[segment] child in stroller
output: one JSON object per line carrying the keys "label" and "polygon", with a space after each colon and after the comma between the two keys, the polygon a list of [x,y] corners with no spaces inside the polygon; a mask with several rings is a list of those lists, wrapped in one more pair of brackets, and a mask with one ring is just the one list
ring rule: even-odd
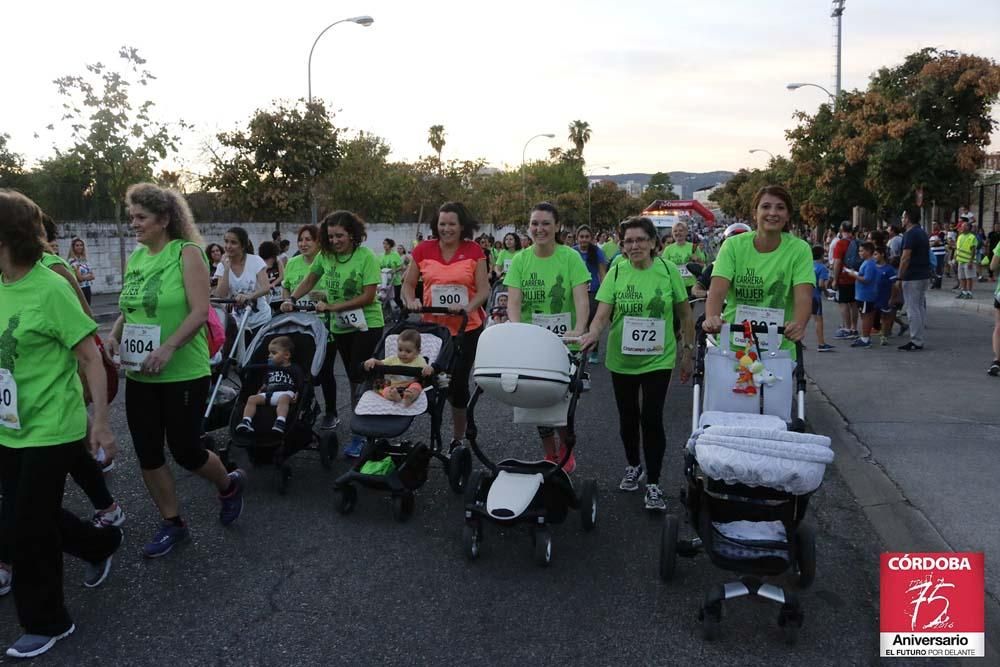
{"label": "child in stroller", "polygon": [[[420,369],[423,377],[430,377],[434,372],[434,368],[428,365],[426,360],[421,355],[421,335],[416,329],[406,329],[399,334],[397,341],[397,354],[382,360],[373,358],[366,361],[364,367],[366,371],[371,371],[377,366],[401,366]],[[413,377],[397,375],[385,375],[381,388],[378,393],[384,398],[392,402],[401,403],[403,407],[410,407],[419,397],[423,390],[422,385]]]}
{"label": "child in stroller", "polygon": [[252,423],[258,407],[267,404],[276,407],[276,417],[271,430],[282,435],[285,431],[286,421],[291,404],[296,402],[301,387],[304,383],[303,371],[291,361],[295,345],[289,336],[279,336],[269,341],[268,350],[270,361],[266,380],[257,394],[250,396],[247,400],[243,415],[243,419],[236,428],[237,432],[251,433],[255,430]]}
{"label": "child in stroller", "polygon": [[[444,465],[451,489],[456,493],[464,491],[471,469],[471,451],[463,444],[447,452],[443,446],[441,428],[451,372],[458,357],[463,333],[453,339],[448,328],[433,322],[403,320],[386,328],[375,352],[376,358],[365,364],[369,377],[366,388],[355,407],[351,422],[351,431],[367,438],[367,444],[353,467],[335,481],[335,490],[340,493],[339,511],[344,514],[352,513],[357,501],[357,485],[391,493],[393,517],[400,521],[406,520],[414,511],[415,493],[426,481],[431,460],[436,458]],[[411,404],[386,400],[378,388],[381,377],[397,375],[408,385],[419,380],[423,389]],[[410,428],[414,419],[425,413],[431,417],[430,443],[405,441],[390,443],[389,439],[401,436]],[[420,337],[419,349],[414,345],[412,351],[426,363],[422,368],[416,359],[406,365],[389,365],[390,361],[409,355],[401,349],[407,346],[408,330]],[[422,308],[423,313],[446,314],[446,308]]]}

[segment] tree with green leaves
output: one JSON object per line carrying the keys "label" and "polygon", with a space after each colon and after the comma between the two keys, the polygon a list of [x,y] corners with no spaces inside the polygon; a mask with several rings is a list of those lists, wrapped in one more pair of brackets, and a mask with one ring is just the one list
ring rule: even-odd
{"label": "tree with green leaves", "polygon": [[12,151],[8,148],[8,142],[11,135],[4,133],[0,133],[0,187],[9,188],[13,188],[17,186],[23,171],[24,160],[22,156]]}
{"label": "tree with green leaves", "polygon": [[244,128],[218,134],[217,138],[221,148],[211,150],[212,171],[204,182],[206,188],[219,190],[222,205],[236,210],[248,221],[259,220],[305,219],[309,206],[311,188],[316,181],[332,174],[340,158],[337,129],[323,102],[300,103],[291,104],[276,102],[271,108],[257,110]]}
{"label": "tree with green leaves", "polygon": [[[73,143],[68,153],[80,162],[84,170],[92,179],[92,192],[98,200],[110,203],[119,238],[120,267],[123,275],[126,260],[122,218],[122,208],[126,190],[133,183],[151,178],[154,165],[176,150],[179,139],[168,124],[154,120],[152,114],[154,103],[150,100],[134,103],[131,94],[135,86],[145,87],[156,77],[143,66],[147,63],[135,48],[124,46],[117,53],[124,66],[125,72],[116,71],[100,63],[86,65],[86,75],[61,77],[55,80],[59,93],[64,97],[62,123],[69,127]],[[176,125],[183,130],[188,127],[182,120]]]}
{"label": "tree with green leaves", "polygon": [[583,160],[583,151],[585,146],[591,138],[592,133],[589,123],[581,120],[574,120],[569,125],[569,140],[573,145],[579,159]]}
{"label": "tree with green leaves", "polygon": [[326,210],[339,209],[351,210],[367,221],[395,223],[399,217],[406,192],[412,181],[407,170],[400,165],[389,163],[387,159],[391,149],[388,143],[379,136],[361,131],[355,136],[340,143],[340,162],[334,174],[325,176],[317,183],[316,198]]}
{"label": "tree with green leaves", "polygon": [[443,125],[434,125],[429,128],[428,135],[428,142],[436,153],[439,163],[441,160],[441,154],[446,143],[445,136],[445,130]]}

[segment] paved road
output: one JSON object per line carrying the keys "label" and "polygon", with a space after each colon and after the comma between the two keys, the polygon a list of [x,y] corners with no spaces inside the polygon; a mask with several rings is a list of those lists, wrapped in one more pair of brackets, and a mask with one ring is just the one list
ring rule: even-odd
{"label": "paved road", "polygon": [[[437,470],[420,492],[415,516],[405,525],[393,522],[387,498],[363,492],[356,512],[347,518],[336,514],[330,476],[310,454],[295,458],[293,488],[287,497],[278,496],[270,469],[253,470],[245,516],[230,530],[217,525],[217,503],[204,482],[178,472],[180,492],[194,540],[166,558],[147,563],[137,553],[154,528],[157,517],[138,476],[124,421],[121,398],[115,404],[114,423],[125,449],[111,485],[128,513],[126,542],[108,582],[97,591],[82,588],[80,563],[67,561],[66,594],[79,631],[37,664],[126,665],[441,664],[649,664],[776,665],[794,661],[814,665],[872,664],[877,653],[877,561],[881,546],[866,517],[833,466],[810,507],[818,532],[819,567],[816,585],[803,594],[806,624],[798,647],[790,654],[776,627],[777,607],[742,600],[727,609],[722,640],[708,645],[700,639],[696,612],[709,585],[729,579],[703,558],[679,561],[677,580],[666,586],[657,577],[659,522],[641,509],[641,497],[615,491],[623,466],[607,371],[600,366],[594,372],[594,389],[582,403],[578,478],[597,477],[602,491],[598,530],[584,535],[576,515],[554,530],[554,564],[545,570],[532,563],[529,539],[521,530],[488,530],[481,560],[469,564],[461,554],[462,506]],[[666,417],[669,443],[665,485],[674,511],[682,478],[680,447],[688,432],[691,389],[676,385],[671,389]],[[530,429],[511,425],[509,410],[493,405],[483,410],[481,423],[486,447],[499,455],[537,452],[537,439]],[[0,600],[1,640],[10,641],[17,635],[12,599]],[[832,410],[821,395],[810,391],[810,408],[828,415]],[[70,490],[67,503],[81,513],[89,511],[78,490]],[[427,422],[419,422],[413,433],[426,438]]]}

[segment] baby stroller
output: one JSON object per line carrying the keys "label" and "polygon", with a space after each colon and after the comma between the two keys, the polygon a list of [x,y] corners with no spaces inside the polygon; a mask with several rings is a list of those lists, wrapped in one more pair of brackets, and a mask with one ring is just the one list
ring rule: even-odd
{"label": "baby stroller", "polygon": [[[288,461],[292,455],[304,449],[315,449],[319,451],[322,465],[328,470],[332,464],[333,432],[320,437],[313,428],[320,411],[313,388],[322,367],[326,349],[327,329],[320,319],[311,313],[313,306],[296,306],[294,312],[277,316],[261,327],[247,348],[247,355],[239,370],[241,388],[230,413],[229,422],[230,446],[220,451],[219,456],[228,469],[233,467],[231,449],[233,445],[247,450],[250,462],[256,466],[274,464],[278,473],[278,491],[283,495],[287,493],[292,473]],[[291,362],[304,371],[308,370],[308,378],[297,390],[297,400],[291,404],[283,435],[271,430],[276,415],[274,407],[268,404],[260,406],[253,419],[254,432],[242,433],[237,431],[248,398],[258,392],[266,379],[268,370],[268,343],[278,336],[287,336],[293,340],[294,346]]]}
{"label": "baby stroller", "polygon": [[499,280],[492,286],[486,309],[488,315],[486,323],[487,327],[497,324],[508,322],[507,310],[508,288]]}
{"label": "baby stroller", "polygon": [[[421,335],[421,353],[436,373],[428,378],[421,376],[421,369],[404,366],[377,366],[368,372],[368,380],[352,415],[351,432],[366,437],[367,443],[355,465],[336,480],[334,489],[340,493],[339,511],[344,515],[353,511],[357,501],[357,485],[391,493],[393,517],[404,522],[414,512],[415,493],[426,481],[431,460],[436,458],[443,464],[450,486],[456,494],[464,490],[471,471],[471,453],[466,445],[458,445],[453,450],[445,451],[441,434],[444,407],[447,402],[449,376],[460,353],[467,317],[463,311],[460,332],[453,345],[451,334],[447,327],[431,322],[402,320],[386,328],[375,352],[375,357],[383,359],[395,355],[399,333],[407,329],[416,329]],[[373,390],[374,380],[387,374],[410,376],[424,383],[424,389],[417,401],[408,407],[388,401]],[[409,429],[414,419],[425,412],[431,419],[431,443],[402,441],[391,445],[389,439],[401,436]],[[449,314],[448,308],[423,308],[420,313]],[[377,462],[384,462],[377,471],[370,470]]]}
{"label": "baby stroller", "polygon": [[[486,468],[473,473],[467,485],[463,549],[467,558],[473,560],[479,557],[484,520],[503,525],[527,523],[533,540],[535,561],[547,566],[552,560],[552,543],[548,525],[564,522],[570,508],[580,510],[583,530],[590,531],[595,527],[597,518],[597,480],[585,480],[578,491],[564,467],[576,443],[574,418],[580,394],[584,391],[586,356],[567,352],[564,339],[539,326],[510,322],[488,328],[481,334],[473,372],[477,385],[468,407],[467,436],[473,451]],[[490,460],[478,445],[475,407],[484,393],[514,408],[514,423],[558,427],[565,426],[568,432],[565,455],[558,462],[505,459],[497,463]]]}
{"label": "baby stroller", "polygon": [[239,376],[236,370],[239,365],[239,353],[244,336],[247,321],[256,305],[253,301],[250,308],[244,308],[238,322],[225,307],[237,303],[232,299],[218,299],[213,298],[210,303],[220,322],[224,325],[226,337],[223,347],[210,361],[210,366],[212,389],[203,419],[201,440],[207,449],[216,451],[216,442],[210,432],[227,427],[240,390]]}
{"label": "baby stroller", "polygon": [[[674,577],[676,555],[692,557],[703,549],[716,567],[743,575],[737,581],[713,586],[698,614],[706,641],[718,637],[724,602],[747,595],[780,603],[778,622],[788,643],[794,643],[804,618],[797,596],[774,583],[766,583],[759,577],[775,577],[792,569],[799,589],[809,587],[815,576],[815,539],[813,529],[803,521],[811,495],[821,484],[826,464],[834,460],[829,438],[805,433],[805,375],[801,343],[796,345],[798,364],[779,345],[783,328],[743,323],[743,338],[749,342],[743,353],[730,350],[730,325],[723,325],[718,347],[708,347],[700,325],[695,369],[692,433],[685,452],[686,487],[680,494],[696,539],[678,541],[680,519],[671,513],[664,517],[659,564],[660,577],[667,582]],[[767,335],[767,346],[762,353],[758,333]],[[792,418],[793,388],[796,394],[797,415]]]}

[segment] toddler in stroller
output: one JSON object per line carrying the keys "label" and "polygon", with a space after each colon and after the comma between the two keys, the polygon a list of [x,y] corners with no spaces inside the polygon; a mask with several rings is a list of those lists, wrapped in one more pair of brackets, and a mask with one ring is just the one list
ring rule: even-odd
{"label": "toddler in stroller", "polygon": [[[275,317],[257,332],[247,349],[246,359],[239,370],[240,390],[230,416],[229,428],[231,445],[218,453],[225,464],[230,465],[232,445],[245,449],[254,466],[273,464],[278,472],[279,493],[285,494],[292,474],[288,461],[298,451],[311,448],[319,450],[321,462],[327,470],[331,465],[331,436],[320,437],[313,428],[320,411],[313,389],[324,360],[327,334],[326,326],[312,313],[294,312]],[[293,391],[294,400],[287,396],[287,403],[278,395],[280,391]],[[310,368],[311,381],[307,381],[302,368]],[[283,361],[276,364],[267,362],[276,356]],[[287,406],[284,419],[279,419]],[[264,387],[264,399],[259,398]],[[278,390],[268,396],[272,388]]]}
{"label": "toddler in stroller", "polygon": [[[421,335],[417,330],[410,328],[401,332],[396,340],[397,351],[396,355],[380,360],[374,358],[367,360],[364,364],[365,370],[370,372],[377,366],[402,366],[410,368],[420,369],[422,377],[430,377],[434,372],[433,366],[429,366],[421,354]],[[415,378],[408,376],[386,374],[379,393],[384,398],[392,402],[401,403],[403,407],[409,407],[419,398],[424,388]]]}
{"label": "toddler in stroller", "polygon": [[[352,416],[351,431],[366,438],[367,443],[353,467],[336,480],[335,489],[340,495],[339,512],[347,515],[356,507],[358,486],[391,493],[393,516],[400,521],[407,520],[415,506],[415,491],[425,484],[431,460],[436,458],[445,466],[450,486],[455,493],[463,492],[471,470],[471,453],[465,445],[459,445],[448,451],[444,450],[441,433],[442,419],[451,373],[464,337],[461,333],[453,339],[448,328],[433,322],[403,320],[385,329],[375,352],[376,357],[363,364],[369,378]],[[410,428],[414,419],[425,413],[429,414],[431,421],[430,443],[403,441],[391,444],[389,439],[401,436]],[[397,382],[409,390],[414,401],[385,399],[385,377],[398,395]],[[447,308],[422,308],[423,313],[447,314]],[[465,313],[460,331],[464,333]],[[398,376],[393,384],[391,376]]]}
{"label": "toddler in stroller", "polygon": [[[733,352],[728,344],[708,348],[704,332],[699,325],[694,381],[694,399],[691,434],[685,453],[686,488],[680,492],[691,525],[698,536],[692,540],[678,541],[680,519],[671,513],[664,517],[659,564],[661,578],[668,582],[674,576],[676,555],[693,557],[703,548],[715,566],[744,575],[737,581],[712,587],[699,613],[704,639],[712,640],[719,634],[723,602],[746,595],[780,603],[778,622],[788,642],[793,644],[804,619],[797,596],[774,583],[765,583],[759,577],[776,577],[792,569],[800,589],[810,586],[815,575],[815,540],[813,530],[803,521],[811,494],[821,485],[826,464],[834,460],[828,437],[805,433],[805,375],[801,343],[796,345],[796,359],[779,347],[781,327],[743,324],[743,337],[756,352]],[[731,341],[730,325],[723,325],[719,341]],[[768,339],[763,351],[756,335],[766,334]],[[793,389],[796,395],[797,415],[792,417]],[[751,357],[750,365],[741,361]]]}
{"label": "toddler in stroller", "polygon": [[247,399],[242,421],[236,428],[237,432],[250,433],[254,432],[253,420],[258,408],[263,405],[275,406],[276,416],[271,430],[282,435],[285,431],[286,421],[291,406],[297,399],[304,380],[302,370],[291,361],[295,345],[289,336],[279,336],[268,342],[268,352],[270,359],[266,380],[257,394],[251,396]]}

